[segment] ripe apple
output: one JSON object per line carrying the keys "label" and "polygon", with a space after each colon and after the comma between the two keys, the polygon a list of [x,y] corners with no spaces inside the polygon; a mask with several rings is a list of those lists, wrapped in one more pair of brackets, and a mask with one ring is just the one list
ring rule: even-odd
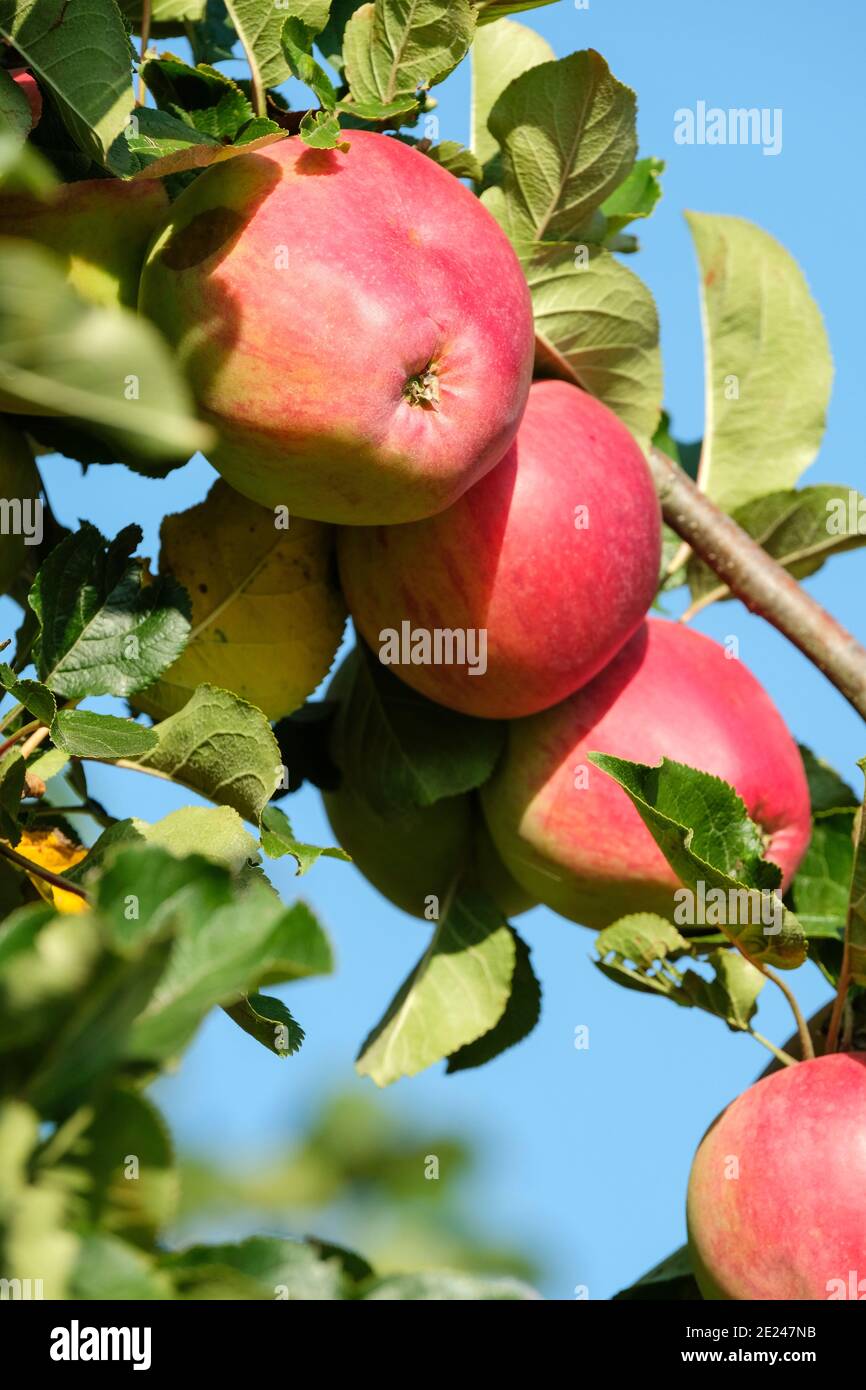
{"label": "ripe apple", "polygon": [[142,278],[140,305],[176,347],[204,412],[222,436],[211,461],[236,490],[267,506],[284,504],[303,517],[348,524],[403,523],[442,510],[501,459],[514,436],[526,402],[534,357],[530,295],[519,263],[505,235],[476,197],[433,160],[385,134],[348,131],[345,150],[315,150],[295,137],[212,166],[178,197],[152,247]]}
{"label": "ripe apple", "polygon": [[482,792],[482,804],[496,847],[513,876],[534,896],[564,916],[593,928],[602,928],[625,914],[646,910],[672,917],[676,878],[624,790],[587,759],[590,752],[602,752],[655,766],[663,756],[713,774],[733,785],[766,839],[766,856],[780,867],[785,885],[790,881],[810,840],[811,825],[809,792],[799,752],[771,699],[744,665],[712,640],[679,624],[650,618],[611,663],[589,685],[550,710],[510,725],[506,756]]}
{"label": "ripe apple", "polygon": [[[437,702],[472,715],[496,718],[520,718],[554,705],[590,680],[614,655],[640,624],[656,592],[660,563],[660,515],[656,493],[644,456],[624,425],[604,404],[572,385],[548,379],[534,383],[515,443],[500,463],[445,512],[407,526],[343,529],[338,544],[341,580],[354,621],[371,648],[409,685]],[[444,647],[431,661],[419,646],[411,662],[413,634],[477,634],[464,653]],[[401,634],[401,649],[387,650],[391,633]]]}
{"label": "ripe apple", "polygon": [[866,1186],[866,1053],[836,1053],[783,1068],[750,1087],[719,1116],[703,1138],[691,1170],[687,1206],[690,1248],[696,1277],[705,1298],[717,1300],[821,1300],[866,1297],[866,1220],[863,1197]]}
{"label": "ripe apple", "polygon": [[[330,744],[331,760],[344,777],[338,790],[323,792],[323,800],[333,832],[362,874],[390,901],[412,915],[425,917],[429,897],[436,896],[441,910],[460,871],[496,901],[507,918],[532,907],[533,899],[515,883],[495,851],[475,796],[470,793],[441,799],[428,806],[410,808],[385,817],[378,813],[358,786],[350,786],[344,772],[347,760],[344,739],[365,736],[355,728],[343,729],[339,716],[335,719]],[[356,648],[342,662],[328,687],[327,698],[339,705],[351,688],[359,655]]]}

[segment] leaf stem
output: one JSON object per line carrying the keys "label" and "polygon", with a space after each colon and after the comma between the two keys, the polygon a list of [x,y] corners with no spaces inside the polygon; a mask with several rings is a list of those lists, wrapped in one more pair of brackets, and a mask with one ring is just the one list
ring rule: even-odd
{"label": "leaf stem", "polygon": [[86,902],[90,902],[89,894],[83,889],[64,877],[28,859],[0,840],[0,854],[30,874],[40,878],[57,888],[75,895],[81,898]]}
{"label": "leaf stem", "polygon": [[797,583],[796,579],[701,491],[686,473],[665,454],[655,448],[650,451],[649,460],[666,522],[752,612],[757,613],[789,639],[838,689],[862,717],[866,720],[866,649]]}

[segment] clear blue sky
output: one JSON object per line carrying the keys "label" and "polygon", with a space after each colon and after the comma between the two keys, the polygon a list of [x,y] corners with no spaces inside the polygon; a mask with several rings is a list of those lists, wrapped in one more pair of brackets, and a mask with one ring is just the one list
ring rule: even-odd
{"label": "clear blue sky", "polygon": [[[864,8],[853,0],[823,8],[803,0],[732,0],[721,8],[673,0],[651,7],[642,0],[593,0],[588,12],[565,1],[523,17],[549,39],[560,56],[589,45],[603,52],[615,74],[638,91],[640,151],[667,159],[664,200],[642,232],[643,251],[628,262],[650,284],[660,309],[668,407],[680,438],[702,434],[702,357],[695,264],[682,213],[687,208],[747,216],[779,238],[800,262],[824,314],[837,365],[826,443],[807,479],[863,486],[864,279],[853,267],[854,235],[864,220],[864,187],[850,160],[861,125]],[[540,909],[519,920],[546,993],[542,1021],[529,1041],[488,1067],[446,1078],[441,1067],[391,1089],[383,1103],[411,1114],[423,1134],[454,1126],[480,1138],[484,1158],[473,1194],[478,1218],[497,1239],[537,1251],[545,1266],[544,1295],[562,1300],[586,1283],[593,1299],[606,1298],[681,1243],[685,1184],[693,1151],[709,1121],[763,1068],[767,1053],[712,1019],[616,988],[591,966],[591,934]],[[354,1051],[424,947],[426,927],[392,909],[348,866],[324,861],[299,885],[281,865],[272,876],[287,900],[300,890],[328,926],[339,957],[336,976],[293,987],[285,993],[309,1037],[298,1058],[278,1064],[219,1015],[209,1020],[176,1075],[159,1085],[159,1097],[182,1144],[230,1161],[250,1158],[261,1146],[289,1143],[326,1089],[372,1085],[352,1077]],[[696,625],[713,636],[738,635],[741,655],[770,690],[796,735],[859,784],[854,761],[866,753],[866,730],[841,697],[775,632],[731,603],[702,613]],[[133,519],[145,527],[145,553],[154,554],[160,516],[202,499],[213,475],[200,459],[158,484],[116,468],[94,468],[82,479],[73,463],[52,459],[44,469],[53,504],[64,522],[87,518],[112,534]],[[783,150],[773,159],[750,147],[682,147],[673,143],[673,113],[702,99],[710,105],[783,108]],[[866,554],[839,557],[807,587],[862,639],[866,639],[863,598]],[[91,779],[115,812],[154,819],[190,799],[150,780],[105,769]],[[469,71],[465,65],[438,91],[443,139],[468,136]],[[302,838],[326,843],[329,832],[316,794],[306,791],[286,803]],[[780,1043],[791,1031],[785,1003],[767,987],[758,1026]],[[818,973],[808,966],[795,977],[802,1004],[811,1012],[826,995]],[[590,1025],[590,1049],[574,1050],[576,1025]],[[2,627],[13,612],[1,605]]]}

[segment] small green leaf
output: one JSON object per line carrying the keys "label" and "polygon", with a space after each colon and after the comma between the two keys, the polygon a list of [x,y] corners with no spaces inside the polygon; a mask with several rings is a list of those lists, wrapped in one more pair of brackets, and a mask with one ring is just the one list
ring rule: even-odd
{"label": "small green leaf", "polygon": [[645,284],[606,250],[590,246],[579,247],[561,246],[535,249],[524,265],[532,297],[536,331],[536,374],[570,380],[605,402],[622,420],[645,449],[657,428],[662,395],[662,370],[659,346],[659,321],[653,297]]}
{"label": "small green leaf", "polygon": [[483,199],[517,246],[539,241],[579,241],[587,236],[593,215],[628,175],[636,157],[635,94],[612,76],[604,59],[592,49],[555,61],[534,66],[511,82],[495,103],[488,118],[488,129],[503,151],[503,187],[488,189]]}
{"label": "small green leaf", "polygon": [[11,667],[4,663],[0,663],[0,686],[42,723],[50,726],[56,712],[56,703],[52,692],[42,683],[29,679],[19,680]]}
{"label": "small green leaf", "polygon": [[229,692],[205,684],[199,686],[183,709],[156,726],[157,747],[136,760],[217,803],[234,807],[244,818],[257,826],[282,773],[278,747],[268,722],[261,711]]}
{"label": "small green leaf", "polygon": [[351,857],[339,847],[319,847],[300,842],[295,838],[289,819],[281,809],[271,804],[264,811],[262,818],[262,832],[261,839],[262,847],[269,858],[277,859],[289,854],[296,859],[298,876],[304,875],[322,856],[351,862]]}
{"label": "small green leaf", "polygon": [[693,894],[719,894],[725,905],[708,924],[719,929],[757,961],[787,969],[800,965],[805,958],[805,936],[797,919],[774,894],[782,878],[777,866],[763,859],[763,841],[757,826],[749,819],[744,804],[733,788],[718,778],[664,758],[657,768],[595,752],[589,754],[590,761],[610,775],[626,792],[682,885]]}
{"label": "small green leaf", "polygon": [[608,197],[600,207],[605,220],[605,242],[610,243],[622,229],[636,219],[645,219],[651,215],[662,195],[661,176],[665,167],[665,161],[654,157],[648,157],[637,161],[626,178]]}
{"label": "small green leaf", "polygon": [[404,1076],[411,1076],[489,1033],[501,1019],[507,1007],[516,961],[516,943],[510,928],[487,897],[471,890],[458,894],[446,908],[425,953],[394,998],[382,1019],[362,1045],[356,1064],[357,1071],[382,1087]]}
{"label": "small green leaf", "polygon": [[184,647],[189,629],[189,603],[185,592],[170,576],[150,581],[141,562],[131,557],[142,534],[137,526],[126,527],[114,541],[107,542],[95,527],[85,522],[52,551],[39,572],[28,598],[41,626],[34,651],[39,677],[57,696],[77,700],[89,695],[127,696],[151,683],[174,661]]}
{"label": "small green leaf", "polygon": [[327,111],[305,112],[300,122],[299,133],[304,142],[312,148],[332,149],[337,148],[344,150],[348,148],[348,144],[343,140],[339,119],[334,113]]}
{"label": "small green leaf", "polygon": [[132,720],[95,712],[70,709],[58,713],[51,727],[51,737],[56,746],[71,756],[106,760],[136,757],[156,747],[158,740],[156,733]]}
{"label": "small green leaf", "polygon": [[687,219],[699,260],[703,309],[706,392],[706,426],[698,480],[703,492],[729,513],[758,497],[792,487],[814,459],[822,438],[832,379],[832,359],[822,318],[796,262],[774,238],[753,224],[737,217],[689,213]]}
{"label": "small green leaf", "polygon": [[415,106],[417,93],[443,80],[458,64],[468,51],[474,35],[475,15],[467,0],[376,0],[376,4],[364,4],[348,19],[343,38],[343,59],[352,102],[360,108],[389,110],[403,102],[401,110],[410,111]]}
{"label": "small green leaf", "polygon": [[236,1003],[225,1007],[225,1011],[239,1027],[279,1057],[284,1057],[298,1053],[306,1035],[285,1005],[278,999],[255,993],[244,997]]}

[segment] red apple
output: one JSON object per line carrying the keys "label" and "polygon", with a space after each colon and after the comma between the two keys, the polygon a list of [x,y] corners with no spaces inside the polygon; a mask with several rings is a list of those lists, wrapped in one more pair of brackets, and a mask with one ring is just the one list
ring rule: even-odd
{"label": "red apple", "polygon": [[33,75],[25,68],[9,69],[9,74],[18,85],[26,98],[31,111],[31,129],[35,128],[41,119],[42,111],[42,96],[37,82]]}
{"label": "red apple", "polygon": [[789,1066],[759,1081],[736,1099],[711,1126],[696,1153],[689,1184],[687,1208],[690,1244],[696,1276],[705,1298],[720,1300],[788,1300],[866,1299],[866,1054],[834,1054]]}
{"label": "red apple", "polygon": [[549,711],[511,724],[505,759],[482,793],[483,806],[496,847],[513,876],[535,897],[563,915],[592,928],[601,928],[625,914],[647,910],[672,918],[677,880],[623,788],[588,760],[589,752],[601,752],[655,766],[664,757],[713,773],[733,785],[766,838],[766,856],[780,867],[785,885],[790,881],[810,840],[811,822],[809,793],[799,752],[774,704],[745,666],[714,641],[678,623],[649,619],[605,670],[583,689]]}
{"label": "red apple", "polygon": [[513,440],[527,397],[533,361],[533,330],[529,294],[518,259],[495,220],[461,182],[426,156],[386,135],[351,131],[344,135],[348,150],[314,150],[295,137],[210,167],[175,201],[142,276],[140,305],[179,350],[205,414],[217,426],[222,440],[211,461],[237,490],[266,506],[284,505],[302,517],[349,524],[402,523],[445,509],[499,460]]}
{"label": "red apple", "polygon": [[[605,405],[572,385],[551,380],[534,383],[515,443],[503,460],[450,508],[433,518],[398,527],[352,528],[341,532],[338,549],[342,584],[357,627],[382,660],[389,660],[388,633],[405,634],[406,643],[392,669],[412,687],[443,705],[482,717],[517,718],[553,706],[591,679],[612,658],[641,622],[656,591],[660,562],[660,518],[656,493],[643,454],[623,424]],[[479,635],[464,661],[410,664],[412,634],[438,631]]]}

